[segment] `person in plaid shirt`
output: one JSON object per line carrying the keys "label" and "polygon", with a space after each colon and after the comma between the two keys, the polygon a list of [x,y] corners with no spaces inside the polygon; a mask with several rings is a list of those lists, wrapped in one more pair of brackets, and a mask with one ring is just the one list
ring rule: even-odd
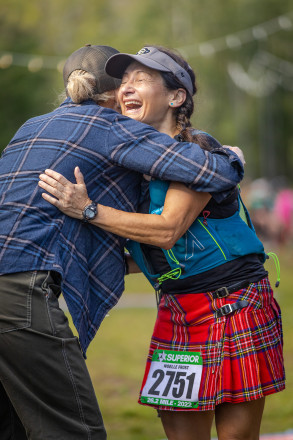
{"label": "person in plaid shirt", "polygon": [[[46,203],[37,184],[39,174],[47,168],[53,168],[72,181],[74,165],[78,165],[84,174],[91,197],[98,202],[129,212],[135,212],[138,206],[143,173],[165,180],[182,181],[195,190],[214,193],[214,197],[221,201],[243,177],[243,165],[234,153],[221,147],[216,148],[212,153],[204,151],[196,144],[178,142],[148,126],[124,117],[115,111],[115,90],[120,83],[105,74],[104,68],[106,60],[117,51],[107,46],[93,46],[89,45],[73,53],[64,66],[64,81],[68,97],[59,107],[50,113],[30,119],[20,128],[4,151],[0,161],[1,228],[0,233],[0,364],[0,438],[11,438],[12,432],[20,439],[106,439],[106,433],[90,379],[83,358],[89,345],[105,315],[117,302],[124,289],[124,239],[91,226],[88,221],[95,213],[95,205],[84,210],[84,223],[61,214],[57,208]],[[58,296],[62,290],[79,335],[79,341],[73,336],[65,316],[58,306]]]}

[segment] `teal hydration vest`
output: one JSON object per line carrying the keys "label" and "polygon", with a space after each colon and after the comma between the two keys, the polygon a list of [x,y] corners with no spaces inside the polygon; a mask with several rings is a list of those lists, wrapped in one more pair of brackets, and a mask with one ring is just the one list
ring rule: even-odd
{"label": "teal hydration vest", "polygon": [[[170,267],[170,271],[166,274],[155,274],[152,269],[151,262],[146,260],[141,247],[140,243],[129,240],[127,244],[127,248],[135,261],[153,286],[160,284],[166,279],[182,279],[202,273],[228,262],[249,254],[259,254],[264,262],[266,258],[262,242],[257,237],[248,212],[239,194],[238,196],[239,204],[238,210],[231,217],[216,219],[199,216],[185,233],[176,243],[172,249],[168,250],[162,250]],[[151,203],[150,204],[149,213],[154,214],[162,214],[166,193],[169,186],[169,182],[157,180],[152,180],[149,185]]]}

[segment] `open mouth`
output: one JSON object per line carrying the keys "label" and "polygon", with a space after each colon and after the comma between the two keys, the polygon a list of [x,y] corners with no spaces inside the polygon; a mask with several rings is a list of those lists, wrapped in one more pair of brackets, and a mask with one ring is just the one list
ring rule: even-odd
{"label": "open mouth", "polygon": [[132,111],[139,110],[142,106],[142,105],[139,101],[133,100],[131,101],[124,102],[124,104],[126,111]]}

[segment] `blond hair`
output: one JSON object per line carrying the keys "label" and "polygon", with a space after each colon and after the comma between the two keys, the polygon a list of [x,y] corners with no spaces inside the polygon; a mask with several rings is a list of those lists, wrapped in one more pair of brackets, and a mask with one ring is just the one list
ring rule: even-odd
{"label": "blond hair", "polygon": [[96,81],[93,75],[85,71],[81,70],[75,70],[69,76],[66,88],[66,94],[71,98],[74,103],[80,103],[89,99],[93,100],[97,103],[104,102],[114,97],[114,94],[110,92],[106,92],[99,94],[96,93]]}

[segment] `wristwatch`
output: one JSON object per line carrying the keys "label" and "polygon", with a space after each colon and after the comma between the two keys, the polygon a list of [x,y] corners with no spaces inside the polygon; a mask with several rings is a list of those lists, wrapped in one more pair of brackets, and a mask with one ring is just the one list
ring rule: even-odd
{"label": "wristwatch", "polygon": [[88,222],[89,220],[93,220],[96,216],[98,211],[96,203],[92,203],[88,205],[84,208],[84,209],[82,213],[83,217],[83,222]]}

